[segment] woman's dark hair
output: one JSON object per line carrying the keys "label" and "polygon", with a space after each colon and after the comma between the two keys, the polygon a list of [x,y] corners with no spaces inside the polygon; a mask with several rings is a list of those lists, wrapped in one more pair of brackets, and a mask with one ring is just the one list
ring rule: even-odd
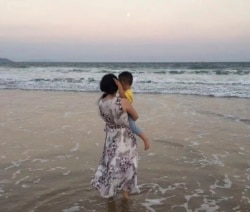
{"label": "woman's dark hair", "polygon": [[108,94],[113,94],[117,92],[118,88],[118,87],[115,83],[114,79],[119,79],[113,74],[107,74],[103,76],[100,82],[100,90],[104,93],[101,98],[105,98]]}

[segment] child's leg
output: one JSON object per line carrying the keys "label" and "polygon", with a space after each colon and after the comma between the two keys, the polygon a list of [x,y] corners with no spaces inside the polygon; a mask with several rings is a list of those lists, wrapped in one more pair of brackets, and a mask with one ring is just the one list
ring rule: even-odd
{"label": "child's leg", "polygon": [[144,144],[144,150],[148,150],[150,145],[149,139],[147,137],[144,132],[141,132],[141,134],[139,134],[139,137],[143,140]]}
{"label": "child's leg", "polygon": [[130,129],[133,130],[131,131],[141,138],[144,142],[144,149],[147,150],[149,149],[149,140],[145,134],[146,133],[142,132],[142,130],[138,127],[137,126],[134,120],[129,116],[128,117]]}
{"label": "child's leg", "polygon": [[134,133],[138,136],[140,136],[141,132],[142,133],[141,129],[137,127],[134,120],[129,116],[128,115],[129,126],[133,133]]}

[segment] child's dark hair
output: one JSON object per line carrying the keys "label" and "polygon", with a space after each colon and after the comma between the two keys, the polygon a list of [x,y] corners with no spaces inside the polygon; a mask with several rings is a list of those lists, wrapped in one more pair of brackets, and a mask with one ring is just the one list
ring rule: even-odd
{"label": "child's dark hair", "polygon": [[113,74],[107,74],[103,76],[100,82],[100,90],[104,93],[101,98],[105,98],[108,94],[113,94],[117,92],[118,88],[118,87],[115,82],[115,81],[113,80],[118,78]]}
{"label": "child's dark hair", "polygon": [[131,86],[133,82],[133,77],[131,73],[127,71],[123,71],[125,72],[120,73],[118,77],[119,79],[119,81],[123,82]]}

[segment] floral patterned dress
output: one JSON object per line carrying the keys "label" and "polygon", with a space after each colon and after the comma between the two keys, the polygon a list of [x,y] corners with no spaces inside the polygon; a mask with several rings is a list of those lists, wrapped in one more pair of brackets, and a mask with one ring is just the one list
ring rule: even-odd
{"label": "floral patterned dress", "polygon": [[137,172],[138,156],[137,149],[136,140],[135,136],[129,128],[128,117],[127,113],[122,110],[121,103],[121,98],[116,97],[106,100],[99,100],[99,106],[101,117],[105,120],[106,124],[105,128],[106,134],[105,142],[101,159],[98,167],[94,177],[90,183],[99,191],[101,196],[107,198],[114,196],[118,191],[122,190],[127,191],[130,193],[140,192],[137,186]]}

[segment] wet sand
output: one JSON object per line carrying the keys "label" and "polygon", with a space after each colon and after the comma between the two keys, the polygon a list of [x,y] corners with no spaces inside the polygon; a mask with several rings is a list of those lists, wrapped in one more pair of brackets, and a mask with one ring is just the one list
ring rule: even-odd
{"label": "wet sand", "polygon": [[90,186],[89,182],[95,171],[101,154],[104,138],[104,124],[98,115],[97,102],[101,93],[66,92],[21,91],[14,90],[0,90],[0,205],[0,211],[30,212],[57,211],[67,212],[84,211],[174,211],[178,212],[187,211],[249,211],[250,205],[250,99],[200,97],[196,96],[136,94],[134,105],[141,116],[137,123],[147,134],[152,141],[151,148],[148,152],[143,151],[143,143],[138,137],[138,149],[140,156],[138,175],[138,182],[141,190],[140,194],[131,195],[128,201],[123,201],[120,194],[113,200],[106,201]]}

